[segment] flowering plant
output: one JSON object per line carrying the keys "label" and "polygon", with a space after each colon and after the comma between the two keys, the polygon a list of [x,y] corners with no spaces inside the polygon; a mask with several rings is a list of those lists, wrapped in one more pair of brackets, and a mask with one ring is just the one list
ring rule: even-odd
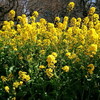
{"label": "flowering plant", "polygon": [[[33,13],[29,20],[27,18],[25,14],[22,14],[22,16],[18,16],[18,25],[13,20],[15,13],[14,11],[10,11],[10,15],[12,18],[8,21],[4,21],[2,29],[0,31],[0,100],[48,100],[46,99],[53,100],[82,100],[99,100],[100,98],[100,62],[100,24],[99,15],[95,13],[95,8],[90,8],[88,16],[83,19],[73,17],[70,21],[68,16],[65,16],[61,23],[59,16],[55,18],[56,23],[50,23],[46,21],[46,19],[41,18],[39,22],[35,21],[39,14],[37,11],[33,12]],[[67,6],[72,10],[75,4],[72,2]]]}

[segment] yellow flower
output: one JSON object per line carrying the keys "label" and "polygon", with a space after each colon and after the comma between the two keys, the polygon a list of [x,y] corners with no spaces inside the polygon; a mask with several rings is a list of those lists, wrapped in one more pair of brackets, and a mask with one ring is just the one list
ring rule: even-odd
{"label": "yellow flower", "polygon": [[82,19],[81,18],[77,18],[77,21],[80,22],[81,22]]}
{"label": "yellow flower", "polygon": [[13,83],[13,87],[18,88],[18,87],[20,84],[20,83],[16,81],[16,82]]}
{"label": "yellow flower", "polygon": [[54,64],[58,61],[56,61],[54,56],[52,55],[50,55],[48,56],[46,61],[49,63],[52,63]]}
{"label": "yellow flower", "polygon": [[39,13],[36,11],[35,10],[32,14],[33,16],[38,17]]}
{"label": "yellow flower", "polygon": [[5,82],[7,81],[7,78],[5,76],[1,76],[2,81]]}
{"label": "yellow flower", "polygon": [[20,71],[18,72],[19,76],[20,76],[24,74],[27,74],[27,72]]}
{"label": "yellow flower", "polygon": [[48,67],[51,68],[55,68],[56,66],[52,63],[48,63]]}
{"label": "yellow flower", "polygon": [[8,21],[4,21],[3,24],[4,25],[8,25],[10,23]]}
{"label": "yellow flower", "polygon": [[61,68],[63,69],[62,70],[66,71],[64,72],[69,72],[69,66],[65,66]]}
{"label": "yellow flower", "polygon": [[59,23],[57,24],[59,29],[63,29],[63,23]]}
{"label": "yellow flower", "polygon": [[97,52],[97,44],[91,44],[88,49],[88,52]]}
{"label": "yellow flower", "polygon": [[60,19],[59,17],[55,17],[55,21],[58,21],[59,23]]}
{"label": "yellow flower", "polygon": [[26,18],[26,15],[24,14],[22,14],[22,18]]}
{"label": "yellow flower", "polygon": [[67,17],[69,16],[65,16],[64,18],[64,22],[65,20],[67,22],[69,18]]}
{"label": "yellow flower", "polygon": [[6,86],[4,87],[5,91],[9,93],[9,89],[10,90],[9,86]]}
{"label": "yellow flower", "polygon": [[49,68],[45,70],[47,71],[45,72],[51,72],[49,73],[53,72],[53,69]]}
{"label": "yellow flower", "polygon": [[89,21],[89,17],[85,17],[83,20],[83,24],[87,25]]}
{"label": "yellow flower", "polygon": [[95,14],[94,13],[96,9],[95,7],[91,7],[89,10],[89,15]]}
{"label": "yellow flower", "polygon": [[56,52],[52,52],[51,56],[52,55],[55,57],[57,57],[57,53]]}
{"label": "yellow flower", "polygon": [[88,70],[89,75],[90,74],[93,74],[93,71],[92,70]]}
{"label": "yellow flower", "polygon": [[93,18],[95,19],[99,19],[99,14],[93,14]]}
{"label": "yellow flower", "polygon": [[90,64],[86,67],[89,67],[89,70],[94,71],[95,67],[93,64]]}
{"label": "yellow flower", "polygon": [[67,7],[68,12],[69,11],[72,11],[74,9],[75,5],[75,3],[74,2],[70,2]]}
{"label": "yellow flower", "polygon": [[74,52],[72,55],[68,56],[69,59],[73,59],[77,57],[77,56]]}
{"label": "yellow flower", "polygon": [[30,17],[31,21],[31,22],[35,22],[36,18],[33,16]]}
{"label": "yellow flower", "polygon": [[18,71],[20,72],[17,74],[19,74],[19,78],[21,78],[23,82],[24,81],[29,81],[30,80],[30,76],[25,74],[27,74],[27,72]]}
{"label": "yellow flower", "polygon": [[54,69],[49,68],[47,70],[46,68],[46,72],[45,70],[46,75],[50,78],[54,76],[53,72],[52,74],[53,70]]}
{"label": "yellow flower", "polygon": [[80,27],[80,22],[76,22],[76,26],[79,27]]}
{"label": "yellow flower", "polygon": [[95,25],[95,29],[98,30],[99,30],[100,27],[100,23],[99,23]]}
{"label": "yellow flower", "polygon": [[15,14],[15,11],[14,10],[10,10],[10,12],[8,13]]}
{"label": "yellow flower", "polygon": [[14,26],[14,22],[12,21],[10,21],[11,28],[12,27]]}
{"label": "yellow flower", "polygon": [[13,20],[15,16],[15,11],[13,10],[12,9],[9,13],[9,18]]}
{"label": "yellow flower", "polygon": [[52,23],[48,23],[48,29],[53,28],[54,28],[54,24]]}
{"label": "yellow flower", "polygon": [[22,80],[25,81],[29,81],[30,80],[30,76],[28,75],[23,75]]}
{"label": "yellow flower", "polygon": [[46,67],[44,65],[40,65],[39,68],[40,69],[44,69]]}
{"label": "yellow flower", "polygon": [[93,28],[94,26],[93,20],[92,22],[91,20],[88,24],[89,28]]}
{"label": "yellow flower", "polygon": [[42,18],[40,18],[40,23],[44,24],[48,24],[47,23],[46,19]]}
{"label": "yellow flower", "polygon": [[92,64],[90,64],[86,67],[90,67],[88,69],[88,73],[91,74],[93,74],[93,72],[95,68],[96,67]]}
{"label": "yellow flower", "polygon": [[18,21],[19,20],[22,20],[22,16],[17,16]]}
{"label": "yellow flower", "polygon": [[23,81],[21,81],[20,80],[19,85],[23,85]]}
{"label": "yellow flower", "polygon": [[72,18],[71,18],[70,22],[70,26],[75,26],[77,21],[75,17],[74,17]]}
{"label": "yellow flower", "polygon": [[68,57],[69,56],[71,56],[71,54],[72,53],[68,52],[64,55]]}
{"label": "yellow flower", "polygon": [[53,36],[52,38],[52,42],[50,43],[54,43],[54,44],[58,42],[58,37],[57,36]]}
{"label": "yellow flower", "polygon": [[49,39],[44,39],[43,42],[44,47],[45,46],[49,46],[51,42]]}

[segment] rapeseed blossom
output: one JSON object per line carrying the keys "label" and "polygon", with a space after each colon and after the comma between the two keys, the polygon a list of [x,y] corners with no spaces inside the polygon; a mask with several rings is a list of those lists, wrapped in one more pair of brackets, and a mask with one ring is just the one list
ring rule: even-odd
{"label": "rapeseed blossom", "polygon": [[86,67],[88,67],[88,73],[93,74],[93,72],[95,68],[96,67],[92,64],[90,64]]}
{"label": "rapeseed blossom", "polygon": [[69,72],[69,66],[65,66],[61,68],[63,69],[62,70],[66,71],[64,72]]}
{"label": "rapeseed blossom", "polygon": [[75,5],[75,3],[74,2],[70,2],[67,7],[68,12],[69,11],[72,11],[74,9]]}
{"label": "rapeseed blossom", "polygon": [[5,91],[9,93],[10,89],[9,86],[6,86],[4,87]]}
{"label": "rapeseed blossom", "polygon": [[[30,80],[30,76],[26,74],[28,73],[27,72],[19,71],[19,77],[22,81],[26,81],[26,82]],[[17,85],[15,81],[15,86],[17,86],[18,88],[19,83],[17,81]]]}
{"label": "rapeseed blossom", "polygon": [[45,69],[47,70],[45,71],[46,75],[50,78],[54,76],[53,71],[51,68],[47,68],[49,69]]}
{"label": "rapeseed blossom", "polygon": [[7,78],[5,76],[1,76],[2,81],[5,82],[7,81]]}
{"label": "rapeseed blossom", "polygon": [[91,15],[93,15],[96,9],[95,7],[91,7],[89,10],[88,14]]}
{"label": "rapeseed blossom", "polygon": [[39,68],[40,69],[42,69],[47,68],[43,65],[40,65]]}
{"label": "rapeseed blossom", "polygon": [[16,82],[13,83],[13,87],[15,88],[19,88],[17,87],[21,84],[20,83],[16,81]]}

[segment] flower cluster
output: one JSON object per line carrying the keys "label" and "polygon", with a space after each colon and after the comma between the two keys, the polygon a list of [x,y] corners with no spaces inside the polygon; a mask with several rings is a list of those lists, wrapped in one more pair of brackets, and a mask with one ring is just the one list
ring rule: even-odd
{"label": "flower cluster", "polygon": [[11,10],[8,15],[9,19],[10,20],[14,20],[15,15],[15,11],[13,10]]}
{"label": "flower cluster", "polygon": [[96,67],[92,64],[90,64],[86,67],[88,67],[88,73],[93,74],[93,72],[95,68]]}
{"label": "flower cluster", "polygon": [[[18,75],[19,73],[19,77],[22,81],[26,81],[26,82],[30,80],[30,76],[26,74],[28,73],[27,72],[19,71]],[[19,84],[18,82],[17,84]]]}
{"label": "flower cluster", "polygon": [[75,5],[75,3],[74,2],[70,2],[67,7],[68,12],[69,11],[72,11]]}
{"label": "flower cluster", "polygon": [[69,70],[69,66],[66,66],[62,67],[62,71],[63,70],[66,72],[70,71]]}

